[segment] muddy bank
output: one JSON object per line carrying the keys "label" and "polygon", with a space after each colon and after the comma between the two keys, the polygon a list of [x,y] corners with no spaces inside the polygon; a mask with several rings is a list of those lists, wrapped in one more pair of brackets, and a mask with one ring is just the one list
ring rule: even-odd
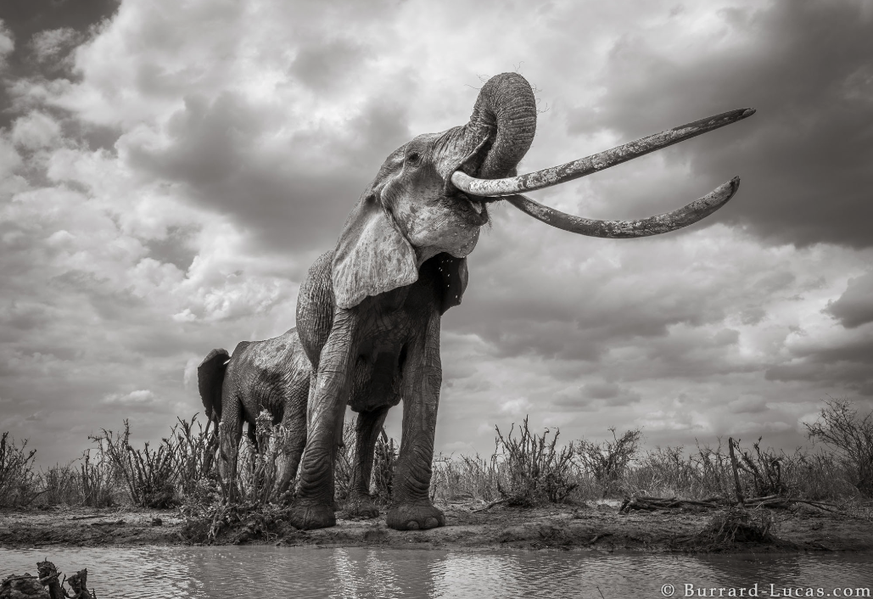
{"label": "muddy bank", "polygon": [[[350,520],[340,511],[335,528],[300,532],[277,518],[235,522],[222,528],[216,538],[216,544],[250,543],[287,545],[416,547],[429,548],[483,548],[487,547],[587,549],[601,551],[679,552],[690,551],[873,551],[873,509],[869,506],[838,513],[808,508],[768,511],[768,537],[760,538],[738,534],[732,543],[713,543],[704,531],[711,530],[715,514],[711,511],[677,510],[620,514],[617,503],[525,509],[496,506],[483,511],[481,504],[451,504],[439,506],[446,512],[447,527],[426,531],[396,531],[386,528],[384,519]],[[0,512],[0,546],[7,548],[133,546],[140,545],[189,545],[203,539],[209,524],[188,522],[175,510],[161,510],[68,508],[64,509]]]}

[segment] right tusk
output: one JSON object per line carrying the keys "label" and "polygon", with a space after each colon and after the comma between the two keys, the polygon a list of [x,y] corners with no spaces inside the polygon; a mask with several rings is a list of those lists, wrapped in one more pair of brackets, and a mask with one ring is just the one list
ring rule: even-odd
{"label": "right tusk", "polygon": [[650,236],[665,233],[688,226],[711,214],[724,205],[737,191],[740,181],[739,177],[735,177],[705,196],[694,201],[681,208],[671,212],[634,221],[593,220],[564,213],[553,208],[542,205],[523,195],[514,195],[504,198],[523,212],[554,227],[582,235],[605,238],[629,238]]}
{"label": "right tusk", "polygon": [[753,115],[756,111],[751,108],[741,108],[703,119],[639,139],[605,151],[561,165],[514,177],[499,179],[479,179],[457,170],[451,176],[452,184],[460,190],[468,194],[483,197],[493,197],[512,196],[518,193],[546,188],[588,175],[738,121]]}

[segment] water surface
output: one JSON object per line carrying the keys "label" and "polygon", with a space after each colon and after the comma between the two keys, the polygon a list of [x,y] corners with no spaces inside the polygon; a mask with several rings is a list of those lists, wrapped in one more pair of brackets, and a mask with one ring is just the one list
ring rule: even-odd
{"label": "water surface", "polygon": [[47,557],[66,575],[87,566],[90,585],[100,597],[292,597],[367,598],[396,597],[466,597],[477,598],[536,597],[621,598],[663,597],[673,589],[673,597],[734,595],[757,588],[759,597],[799,595],[873,597],[873,554],[814,554],[705,556],[665,555],[615,555],[552,550],[531,551],[513,550],[459,550],[237,546],[227,547],[56,548],[39,550],[0,550],[0,576],[27,571],[35,575],[35,563]]}

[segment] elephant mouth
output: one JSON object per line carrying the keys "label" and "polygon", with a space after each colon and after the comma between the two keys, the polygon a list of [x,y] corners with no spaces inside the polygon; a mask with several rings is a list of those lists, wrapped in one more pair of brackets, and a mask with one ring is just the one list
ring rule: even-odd
{"label": "elephant mouth", "polygon": [[488,222],[489,216],[486,204],[490,201],[495,201],[504,198],[494,198],[494,199],[471,196],[465,193],[457,193],[451,198],[466,221],[472,225],[481,226]]}
{"label": "elephant mouth", "polygon": [[[730,200],[739,187],[739,178],[735,177],[704,196],[675,211],[635,221],[594,220],[564,213],[536,202],[520,193],[550,187],[597,172],[749,117],[756,112],[751,108],[741,108],[696,121],[636,140],[596,154],[557,166],[518,176],[500,179],[477,179],[457,169],[451,176],[451,183],[460,193],[480,198],[480,202],[504,199],[523,212],[554,227],[579,234],[597,237],[641,237],[669,232],[692,224],[714,212]],[[471,198],[468,203],[472,205],[476,202]]]}

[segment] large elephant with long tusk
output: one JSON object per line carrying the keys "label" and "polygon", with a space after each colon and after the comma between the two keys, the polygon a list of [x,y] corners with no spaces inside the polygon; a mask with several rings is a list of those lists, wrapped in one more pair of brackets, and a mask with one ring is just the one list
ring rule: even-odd
{"label": "large elephant with long tusk", "polygon": [[334,526],[333,483],[335,452],[347,404],[357,413],[352,503],[360,513],[379,514],[368,495],[374,444],[389,409],[403,401],[402,438],[395,474],[393,503],[387,511],[387,525],[399,530],[433,528],[444,524],[444,515],[428,499],[441,379],[440,352],[440,318],[448,309],[461,303],[468,281],[466,258],[476,246],[481,226],[489,221],[488,202],[505,199],[524,212],[551,225],[582,234],[606,237],[636,237],[667,232],[692,224],[727,202],[739,186],[736,178],[678,211],[634,222],[588,220],[560,213],[519,194],[577,178],[747,117],[755,111],[744,108],[699,121],[551,169],[516,177],[516,167],[534,139],[537,111],[529,82],[516,73],[504,73],[489,80],[481,90],[468,123],[440,133],[419,135],[389,155],[347,219],[335,247],[315,261],[301,287],[297,307],[297,327],[302,347],[312,364],[314,375],[308,398],[307,435],[291,522],[301,529]]}

